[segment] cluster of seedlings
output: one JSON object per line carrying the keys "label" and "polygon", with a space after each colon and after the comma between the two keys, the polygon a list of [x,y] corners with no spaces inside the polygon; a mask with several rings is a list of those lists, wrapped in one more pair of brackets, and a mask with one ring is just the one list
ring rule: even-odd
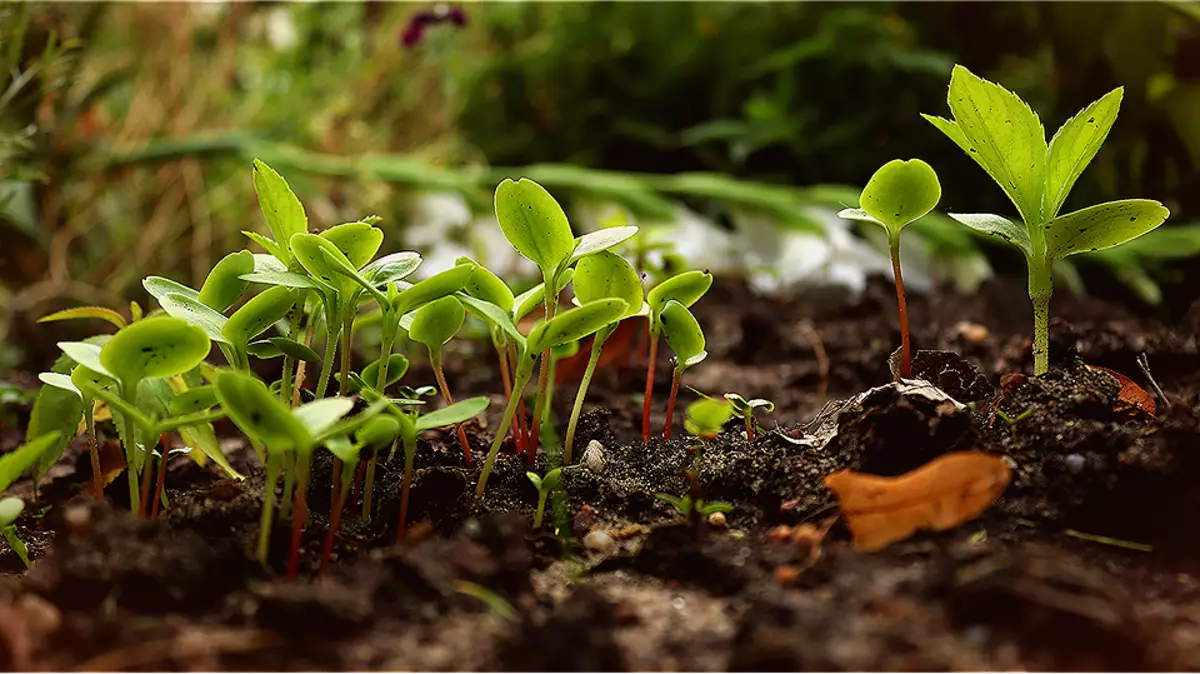
{"label": "cluster of seedlings", "polygon": [[[455,427],[464,465],[476,462],[463,424],[487,410],[487,397],[455,400],[441,367],[444,347],[460,332],[468,315],[480,320],[490,333],[507,402],[478,477],[475,494],[481,498],[507,437],[531,468],[544,436],[555,362],[590,337],[590,352],[560,446],[543,447],[550,469],[545,475],[527,474],[540,495],[534,525],[541,527],[548,495],[562,488],[561,468],[574,462],[577,424],[604,345],[624,321],[644,320],[648,352],[642,434],[648,442],[659,337],[675,355],[663,438],[670,438],[674,408],[684,372],[706,358],[704,333],[689,308],[706,294],[714,279],[705,271],[684,271],[660,280],[648,289],[637,267],[615,250],[637,235],[637,227],[619,224],[576,238],[562,208],[544,188],[530,180],[505,180],[495,189],[495,216],[509,243],[539,269],[541,283],[521,293],[477,261],[461,257],[454,266],[414,283],[405,280],[422,262],[416,251],[379,255],[385,237],[374,216],[310,233],[304,207],[278,173],[256,160],[252,179],[271,235],[244,233],[266,252],[239,251],[219,260],[198,290],[154,275],[142,283],[160,307],[148,313],[131,303],[129,319],[113,309],[81,306],[42,319],[103,319],[114,325],[116,332],[60,345],[64,355],[41,379],[45,384],[34,409],[27,444],[0,459],[0,489],[28,470],[42,477],[75,435],[87,434],[96,497],[124,470],[131,509],[141,517],[155,517],[164,505],[168,434],[177,433],[196,461],[211,460],[232,476],[241,478],[224,457],[213,424],[226,417],[243,431],[267,471],[257,555],[265,565],[271,529],[276,518],[292,518],[289,576],[298,572],[314,452],[325,450],[334,455],[330,525],[320,568],[325,568],[345,510],[369,521],[376,513],[376,473],[379,462],[403,461],[397,540],[404,540],[418,435],[429,429]],[[1071,254],[1119,245],[1160,225],[1169,213],[1154,200],[1122,200],[1059,215],[1069,190],[1100,147],[1116,117],[1122,90],[1109,93],[1066,122],[1048,144],[1039,119],[1019,97],[959,67],[953,71],[948,98],[954,120],[926,117],[981,165],[1013,201],[1022,222],[988,214],[951,214],[960,223],[1018,246],[1027,259],[1035,320],[1035,375],[1047,372],[1047,321],[1052,262]],[[894,266],[901,333],[900,378],[911,376],[911,348],[899,257],[900,231],[936,208],[942,191],[931,166],[915,159],[887,163],[872,177],[861,195],[861,208],[843,210],[842,217],[879,224],[886,230]],[[772,410],[771,402],[730,393],[721,398],[703,398],[689,407],[684,426],[696,439],[688,495],[662,495],[699,528],[700,518],[731,507],[702,500],[698,472],[702,450],[734,417],[739,416],[750,444],[756,439],[755,410]],[[425,350],[437,386],[402,386],[410,361],[395,350],[402,331]],[[123,449],[123,466],[102,466],[96,425],[110,419]],[[379,354],[358,370],[352,368],[356,340],[368,325],[377,326]],[[20,552],[12,525],[21,510],[21,501],[0,500],[0,529]],[[560,307],[560,295],[570,285],[573,305]],[[307,388],[309,367],[319,368],[314,388]],[[214,344],[225,364],[209,363]],[[443,404],[429,412],[434,394]]]}

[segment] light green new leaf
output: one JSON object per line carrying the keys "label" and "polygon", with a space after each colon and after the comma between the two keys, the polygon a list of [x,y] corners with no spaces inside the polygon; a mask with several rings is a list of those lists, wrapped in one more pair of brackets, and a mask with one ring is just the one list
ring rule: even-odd
{"label": "light green new leaf", "polygon": [[269,166],[256,158],[254,162],[253,183],[263,213],[273,237],[277,250],[270,251],[279,259],[289,265],[292,259],[287,247],[293,236],[307,231],[307,218],[301,203],[283,178]]}
{"label": "light green new leaf", "polygon": [[438,350],[458,333],[464,321],[465,311],[461,302],[451,295],[437,299],[417,309],[411,325],[408,331],[411,339],[424,345],[432,351]]}
{"label": "light green new leaf", "polygon": [[224,328],[228,320],[226,316],[196,299],[179,294],[172,293],[159,298],[159,302],[168,315],[186,322],[199,328],[207,335],[210,340],[223,344],[230,344],[230,340],[224,336]]}
{"label": "light green new leaf", "polygon": [[389,302],[388,298],[378,289],[374,283],[353,267],[351,262],[343,255],[336,255],[328,250],[321,251],[332,270],[350,282],[342,285],[339,290],[347,295],[354,295],[354,285],[358,286],[369,293],[379,302],[380,306],[387,306]]}
{"label": "light green new leaf", "polygon": [[218,375],[215,383],[216,395],[227,415],[246,434],[263,442],[270,451],[311,450],[312,439],[305,425],[292,413],[292,409],[269,390],[264,383],[251,375],[239,372],[226,370]]}
{"label": "light green new leaf", "polygon": [[1095,251],[1116,246],[1148,232],[1159,226],[1169,215],[1169,210],[1155,200],[1131,199],[1104,203],[1067,214],[1054,219],[1047,227],[1046,233],[1047,253],[1051,260],[1078,253]]}
{"label": "light green new leaf", "polygon": [[667,302],[674,300],[686,307],[690,307],[706,293],[713,283],[713,278],[711,274],[705,271],[693,270],[676,275],[665,280],[652,289],[647,294],[647,301],[652,315],[658,316]]}
{"label": "light green new leaf", "polygon": [[232,343],[243,347],[277,321],[288,315],[295,305],[298,294],[291,288],[276,286],[268,289],[251,299],[230,316],[222,330],[222,334]]}
{"label": "light green new leaf", "polygon": [[20,498],[14,497],[7,497],[0,500],[0,528],[12,525],[20,516],[24,509],[24,503]]}
{"label": "light green new leaf", "polygon": [[245,274],[240,277],[244,281],[282,287],[325,290],[325,288],[318,282],[306,276],[294,272],[278,271],[257,271],[252,273]]}
{"label": "light green new leaf", "polygon": [[486,410],[489,405],[489,400],[485,395],[460,401],[442,409],[419,416],[416,427],[417,432],[461,423],[474,417]]}
{"label": "light green new leaf", "polygon": [[314,363],[319,363],[322,357],[313,349],[301,343],[286,337],[276,336],[266,340],[279,349],[281,353],[294,359]]}
{"label": "light green new leaf", "polygon": [[1096,154],[1106,138],[1117,117],[1123,95],[1123,88],[1117,88],[1091,104],[1060,127],[1049,144],[1045,195],[1043,212],[1045,218],[1052,218],[1058,213],[1077,179]]}
{"label": "light green new leaf", "polygon": [[468,295],[460,292],[457,296],[459,300],[465,307],[492,327],[499,328],[507,338],[521,345],[525,339],[515,325],[510,314],[499,306],[491,302]]}
{"label": "light green new leaf", "polygon": [[556,346],[588,336],[622,317],[628,309],[628,305],[621,299],[606,299],[593,302],[561,312],[548,322],[541,323],[534,327],[527,339],[527,347],[530,353],[538,353]]}
{"label": "light green new leaf", "polygon": [[101,346],[84,342],[60,342],[56,345],[70,358],[76,363],[83,366],[92,371],[111,377],[113,376],[101,362]]}
{"label": "light green new leaf", "polygon": [[215,265],[206,278],[199,292],[198,301],[220,312],[224,312],[236,302],[248,288],[249,282],[242,277],[255,271],[255,257],[249,250],[244,250],[225,256]]}
{"label": "light green new leaf", "polygon": [[608,298],[616,298],[624,300],[633,314],[640,313],[644,304],[644,292],[640,277],[630,264],[622,257],[609,251],[601,251],[581,259],[576,266],[573,281],[573,288],[576,297],[581,304]]}
{"label": "light green new leaf", "polygon": [[211,346],[210,341],[203,330],[178,318],[161,316],[144,319],[121,330],[101,348],[100,359],[105,371],[111,373],[115,379],[125,384],[153,377],[168,377],[188,371],[197,366],[208,354]]}
{"label": "light green new leaf", "polygon": [[291,260],[292,257],[285,246],[267,237],[252,231],[243,230],[241,233],[253,242],[258,244],[268,251],[270,256],[280,260]]}
{"label": "light green new leaf", "polygon": [[1032,246],[1028,231],[1023,225],[994,214],[972,214],[950,213],[949,217],[962,224],[981,233],[998,237],[1019,248],[1028,259],[1032,256]]}
{"label": "light green new leaf", "polygon": [[171,416],[181,416],[207,410],[218,404],[215,387],[211,385],[201,385],[176,394],[171,398],[169,409]]}
{"label": "light green new leaf", "polygon": [[37,319],[37,323],[44,323],[64,320],[83,319],[100,319],[108,322],[119,329],[124,327],[127,323],[119,313],[111,309],[95,306],[82,306],[55,312]]}
{"label": "light green new leaf", "polygon": [[456,266],[429,277],[401,291],[392,303],[392,309],[401,315],[406,314],[414,309],[432,301],[459,291],[472,275],[474,268],[468,265],[456,265]]}
{"label": "light green new leaf", "polygon": [[[401,354],[390,354],[387,373],[388,380],[384,384],[384,389],[398,381],[406,374],[409,367],[409,360]],[[360,375],[362,381],[375,388],[378,381],[380,360],[376,360],[364,367]]]}
{"label": "light green new leaf", "polygon": [[0,492],[7,490],[20,476],[32,467],[44,453],[51,450],[59,436],[58,432],[50,432],[22,445],[15,449],[0,456]]}
{"label": "light green new leaf", "polygon": [[[544,302],[544,283],[540,283],[515,297],[512,315],[514,320],[518,321]],[[557,276],[557,291],[561,292],[573,279],[574,269],[569,267]]]}
{"label": "light green new leaf", "polygon": [[627,225],[598,230],[579,237],[575,240],[575,246],[570,258],[573,262],[601,251],[605,251],[631,238],[637,234],[638,226]]}
{"label": "light green new leaf", "polygon": [[344,274],[341,269],[353,269],[356,273],[357,269],[335,244],[319,235],[304,233],[294,235],[290,242],[291,250],[298,262],[311,276],[325,284],[342,292],[350,292],[357,284],[356,280]]}
{"label": "light green new leaf", "polygon": [[559,204],[542,186],[531,180],[523,178],[517,181],[506,179],[498,185],[494,200],[495,210],[499,224],[506,238],[519,253],[533,262],[541,269],[544,277],[549,277],[562,263],[570,258],[575,247],[575,241],[567,216]]}
{"label": "light green new leaf", "polygon": [[233,479],[242,480],[246,477],[232,467],[222,450],[211,423],[202,423],[177,429],[181,438],[188,447],[199,452],[211,460]]}
{"label": "light green new leaf", "polygon": [[82,400],[84,395],[75,384],[70,376],[58,373],[50,372],[38,373],[38,379],[47,385],[54,388],[72,393],[77,397]]}
{"label": "light green new leaf", "polygon": [[775,407],[774,403],[770,400],[757,398],[748,400],[736,393],[725,393],[724,398],[730,402],[735,407],[737,411],[742,413],[751,412],[755,409],[762,408],[767,412],[772,412]]}
{"label": "light green new leaf", "polygon": [[[345,436],[329,437],[324,443],[326,448],[338,459],[348,466],[353,466],[357,464],[360,458],[361,452],[361,446],[353,443]],[[348,470],[342,476],[344,481],[353,475],[353,471]]]}
{"label": "light green new leaf", "polygon": [[904,161],[896,159],[887,163],[875,172],[862,192],[860,200],[861,209],[891,232],[898,233],[901,228],[929,213],[941,199],[941,188],[936,172],[925,162],[919,159]]}
{"label": "light green new leaf", "polygon": [[400,432],[400,423],[395,417],[383,415],[375,417],[365,423],[355,434],[356,441],[363,446],[370,447],[378,451],[390,444]]}
{"label": "light green new leaf", "polygon": [[246,353],[258,359],[266,360],[283,357],[283,352],[279,347],[268,340],[259,340],[248,343],[244,348]]}
{"label": "light green new leaf", "polygon": [[382,243],[384,236],[382,230],[364,222],[352,222],[334,226],[321,232],[320,236],[334,244],[345,256],[355,270],[359,270],[369,263],[378,251]]}
{"label": "light green new leaf", "polygon": [[403,251],[384,256],[372,262],[361,270],[363,276],[376,286],[384,286],[406,277],[420,267],[422,259],[418,253],[407,251]]}
{"label": "light green new leaf", "polygon": [[687,308],[677,301],[672,300],[667,302],[660,315],[660,321],[665,339],[676,356],[678,370],[683,371],[706,359],[705,342],[703,332],[696,319]]}
{"label": "light green new leaf", "polygon": [[732,418],[734,411],[733,406],[727,401],[708,398],[703,398],[687,406],[684,424],[686,430],[693,435],[703,438],[710,438],[718,434],[727,422]]}
{"label": "light green new leaf", "polygon": [[350,398],[342,397],[334,397],[316,400],[302,405],[294,410],[295,415],[304,425],[311,435],[318,436],[331,427],[352,410],[355,402]]}
{"label": "light green new leaf", "polygon": [[156,276],[149,276],[143,280],[142,284],[145,290],[152,296],[161,303],[166,296],[172,294],[181,295],[191,300],[199,302],[199,291],[167,278]]}
{"label": "light green new leaf", "polygon": [[41,388],[34,402],[26,432],[26,440],[38,438],[48,433],[58,433],[57,438],[38,461],[35,473],[39,478],[50,469],[66,447],[75,436],[84,412],[84,396],[68,376],[56,373],[40,373],[38,378],[46,384]]}
{"label": "light green new leaf", "polygon": [[492,303],[506,312],[511,312],[514,304],[514,295],[510,288],[497,276],[492,272],[469,258],[462,257],[456,261],[456,265],[474,265],[474,271],[463,286],[463,291],[470,296]]}

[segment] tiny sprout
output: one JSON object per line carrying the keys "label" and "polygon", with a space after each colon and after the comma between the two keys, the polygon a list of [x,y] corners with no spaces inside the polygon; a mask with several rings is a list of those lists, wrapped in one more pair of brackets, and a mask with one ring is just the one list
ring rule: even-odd
{"label": "tiny sprout", "polygon": [[[425,345],[428,351],[431,365],[441,393],[447,405],[453,405],[454,401],[445,378],[441,357],[443,347],[460,330],[465,318],[465,310],[461,302],[453,296],[447,295],[425,305],[416,311],[409,330],[410,339]],[[456,430],[464,456],[465,463],[469,466],[472,459],[471,452],[465,429],[460,426]]]}
{"label": "tiny sprout", "polygon": [[680,497],[665,493],[656,493],[655,497],[662,501],[667,503],[679,510],[685,518],[691,518],[693,511],[703,517],[716,513],[728,514],[734,511],[734,505],[719,501],[706,502],[702,499],[697,501],[694,508],[692,498],[688,495]]}
{"label": "tiny sprout", "polygon": [[20,558],[28,569],[31,565],[27,547],[17,534],[15,523],[24,509],[24,502],[18,497],[7,497],[0,500],[0,532],[13,550]]}
{"label": "tiny sprout", "polygon": [[703,332],[695,318],[684,305],[675,300],[669,300],[661,312],[659,318],[666,341],[675,354],[672,386],[668,403],[663,438],[669,440],[674,409],[682,375],[689,368],[703,361],[707,356]]}
{"label": "tiny sprout", "polygon": [[714,399],[706,397],[690,404],[687,409],[684,425],[687,432],[702,440],[711,440],[717,436],[734,413],[734,407],[729,401]]}
{"label": "tiny sprout", "polygon": [[553,492],[562,488],[561,467],[549,471],[544,477],[540,477],[534,472],[526,472],[527,477],[539,493],[538,504],[533,523],[533,529],[537,530],[542,527],[546,502],[549,495]]}
{"label": "tiny sprout", "polygon": [[654,375],[656,366],[658,342],[661,326],[661,315],[663,310],[670,301],[674,300],[686,308],[690,307],[704,295],[712,285],[713,277],[709,272],[689,271],[666,279],[648,292],[646,298],[648,308],[649,334],[649,351],[642,421],[643,441],[648,441],[650,437],[650,412],[652,405]]}
{"label": "tiny sprout", "polygon": [[760,408],[769,413],[774,411],[775,405],[771,400],[757,398],[748,400],[736,393],[725,393],[724,398],[730,402],[738,413],[742,415],[744,419],[748,443],[754,444],[755,438],[757,425],[754,418],[754,410]]}
{"label": "tiny sprout", "polygon": [[908,316],[899,256],[900,234],[905,226],[927,215],[941,199],[941,188],[936,172],[926,163],[918,159],[903,161],[898,159],[887,163],[874,174],[861,194],[861,208],[841,210],[839,217],[873,223],[884,228],[887,233],[895,280],[901,332],[902,356],[900,371],[900,378],[911,378],[911,347]]}

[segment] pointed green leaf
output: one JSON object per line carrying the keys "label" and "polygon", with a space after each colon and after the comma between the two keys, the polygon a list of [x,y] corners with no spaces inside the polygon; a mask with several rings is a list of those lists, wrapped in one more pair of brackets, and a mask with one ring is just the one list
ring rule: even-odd
{"label": "pointed green leaf", "polygon": [[257,271],[252,273],[245,274],[240,277],[244,281],[284,287],[310,289],[325,289],[320,283],[306,276],[294,272],[278,271]]}
{"label": "pointed green leaf", "polygon": [[19,477],[33,466],[43,454],[53,448],[59,435],[56,431],[39,436],[35,439],[20,446],[15,449],[0,456],[0,492],[7,490]]}
{"label": "pointed green leaf", "polygon": [[465,317],[465,311],[461,302],[452,295],[448,295],[427,304],[416,310],[411,326],[408,331],[411,339],[424,345],[432,351],[440,350],[442,346],[453,338],[461,328]]}
{"label": "pointed green leaf", "polygon": [[203,423],[177,429],[181,438],[188,447],[198,451],[211,460],[233,479],[240,480],[246,479],[244,475],[234,469],[221,449],[220,444],[211,423]]}
{"label": "pointed green leaf", "polygon": [[574,250],[570,257],[573,262],[601,251],[605,251],[631,238],[637,234],[638,226],[626,225],[601,229],[576,238]]}
{"label": "pointed green leaf", "polygon": [[652,315],[657,317],[668,302],[674,299],[686,308],[691,306],[708,291],[714,281],[711,273],[693,270],[676,275],[665,280],[656,286],[647,293],[647,299]]}
{"label": "pointed green leaf", "polygon": [[515,326],[509,313],[494,303],[461,293],[457,295],[459,300],[467,309],[493,327],[501,330],[507,338],[519,344],[524,343],[524,337]]}
{"label": "pointed green leaf", "polygon": [[1044,216],[1049,219],[1057,215],[1077,179],[1096,154],[1106,138],[1117,117],[1123,95],[1123,88],[1119,87],[1091,104],[1066,122],[1055,134],[1049,145],[1044,210]]}
{"label": "pointed green leaf", "polygon": [[376,287],[385,286],[410,275],[420,267],[422,259],[418,253],[409,251],[403,251],[384,256],[372,262],[362,269],[362,275],[370,281]]}
{"label": "pointed green leaf", "polygon": [[105,370],[119,381],[126,383],[153,377],[169,377],[192,369],[206,357],[210,349],[210,341],[203,330],[177,318],[160,316],[145,319],[130,325],[118,332],[101,349],[100,358]]}
{"label": "pointed green leaf", "polygon": [[296,304],[297,294],[293,289],[279,286],[274,286],[252,298],[230,316],[223,328],[222,333],[230,343],[242,347],[279,320],[287,316]]}
{"label": "pointed green leaf", "polygon": [[271,254],[253,253],[254,263],[253,272],[257,273],[268,272],[283,272],[287,271],[287,266],[278,258]]}
{"label": "pointed green leaf", "polygon": [[[400,354],[390,354],[387,375],[388,379],[383,388],[385,389],[401,379],[408,372],[409,362],[407,358]],[[361,379],[370,386],[377,388],[379,374],[379,359],[364,367],[360,375]]]}
{"label": "pointed green leaf", "polygon": [[547,278],[562,263],[570,258],[575,246],[575,239],[565,212],[554,198],[542,186],[531,180],[523,178],[516,181],[507,178],[498,185],[494,202],[497,219],[506,238],[519,253],[536,264]]}
{"label": "pointed green leaf", "polygon": [[534,327],[527,339],[527,347],[531,353],[539,353],[555,346],[586,337],[620,318],[628,310],[628,305],[621,299],[606,299],[593,302],[561,312],[549,321],[541,323]]}
{"label": "pointed green leaf", "polygon": [[295,415],[305,426],[311,435],[317,436],[331,427],[353,409],[354,402],[351,398],[341,397],[335,397],[316,400],[302,405],[294,410]]}
{"label": "pointed green leaf", "polygon": [[686,369],[702,361],[706,356],[704,335],[696,319],[687,308],[677,301],[671,299],[664,307],[659,318],[665,339],[675,355],[680,369]]}
{"label": "pointed green leaf", "polygon": [[169,316],[179,319],[199,328],[207,335],[210,340],[223,344],[230,344],[229,340],[224,335],[224,328],[228,320],[223,314],[193,298],[178,294],[168,294],[159,299],[160,304]]}
{"label": "pointed green leaf", "polygon": [[772,401],[757,398],[748,400],[736,393],[725,393],[724,398],[730,402],[738,412],[744,413],[752,411],[757,408],[764,408],[764,411],[769,412],[773,411],[775,406]]}
{"label": "pointed green leaf", "polygon": [[181,295],[191,300],[199,302],[199,291],[193,289],[187,286],[163,277],[154,276],[150,276],[143,280],[142,285],[148,293],[160,302],[169,294]]}
{"label": "pointed green leaf", "polygon": [[1169,215],[1169,211],[1157,201],[1138,199],[1131,199],[1100,204],[1055,218],[1046,228],[1047,255],[1051,260],[1078,253],[1094,251],[1116,246],[1148,232],[1159,226]]}
{"label": "pointed green leaf", "polygon": [[[39,478],[49,471],[64,450],[75,436],[83,415],[85,402],[83,394],[67,376],[55,373],[40,373],[39,378],[46,384],[39,392],[34,402],[25,436],[27,440],[38,438],[48,433],[57,434],[54,442],[49,445],[37,461],[35,475]],[[91,404],[90,397],[86,404]]]}
{"label": "pointed green leaf", "polygon": [[224,312],[244,294],[250,283],[241,277],[255,271],[255,256],[247,249],[225,256],[215,265],[206,278],[199,292],[198,301],[220,312]]}
{"label": "pointed green leaf", "polygon": [[374,283],[369,280],[357,270],[353,268],[350,261],[343,256],[335,255],[326,249],[321,251],[332,270],[350,282],[342,285],[339,290],[348,296],[352,295],[355,285],[372,295],[382,307],[389,305],[388,297],[381,292]]}
{"label": "pointed green leaf", "polygon": [[998,237],[1019,248],[1028,259],[1032,256],[1032,247],[1027,229],[1022,225],[1011,221],[998,215],[990,214],[973,214],[952,213],[948,215],[956,221],[980,233]]}
{"label": "pointed green leaf", "polygon": [[458,424],[473,418],[487,409],[490,400],[485,396],[480,396],[460,401],[442,409],[419,416],[415,427],[420,431]]}
{"label": "pointed green leaf", "polygon": [[85,397],[72,380],[70,376],[52,372],[44,372],[38,374],[38,379],[49,386],[72,393],[81,400]]}
{"label": "pointed green leaf", "polygon": [[384,236],[382,230],[364,222],[353,222],[334,226],[321,232],[320,236],[334,244],[344,255],[356,271],[361,269],[371,261],[380,248]]}
{"label": "pointed green leaf", "polygon": [[272,451],[307,450],[311,448],[311,436],[303,423],[293,415],[291,408],[270,391],[263,382],[248,374],[226,370],[218,375],[215,383],[216,395],[231,420],[246,434],[261,441]]}
{"label": "pointed green leaf", "polygon": [[83,319],[100,319],[108,322],[119,329],[125,327],[126,321],[118,312],[104,307],[92,306],[82,306],[55,312],[37,319],[37,323],[44,323],[64,320]]}
{"label": "pointed green leaf", "polygon": [[268,251],[270,256],[280,260],[291,260],[292,258],[286,247],[267,237],[252,231],[243,230],[242,233],[253,242],[258,244]]}
{"label": "pointed green leaf", "polygon": [[340,267],[357,269],[335,244],[316,234],[301,233],[294,236],[290,241],[291,250],[302,267],[314,278],[331,287],[343,292],[352,291],[357,285],[355,280],[345,275],[340,271]]}
{"label": "pointed green leaf", "polygon": [[319,363],[321,359],[320,355],[310,347],[289,338],[276,336],[278,337],[272,337],[267,340],[277,348],[285,355],[291,358],[312,363]]}
{"label": "pointed green leaf", "polygon": [[527,477],[533,485],[538,492],[542,492],[542,482],[541,477],[536,474],[532,472],[526,472]]}
{"label": "pointed green leaf", "polygon": [[256,358],[263,360],[268,360],[282,357],[283,353],[281,349],[269,340],[260,340],[250,342],[243,347],[246,353]]}
{"label": "pointed green leaf", "polygon": [[287,246],[294,235],[307,231],[307,218],[302,204],[282,177],[262,161],[254,159],[253,183],[261,208],[278,250],[270,252],[290,266],[291,257],[288,253]]}
{"label": "pointed green leaf", "polygon": [[888,226],[883,222],[874,217],[864,210],[860,208],[847,208],[841,210],[837,213],[837,217],[844,219],[857,221],[868,222],[875,224],[887,230]]}
{"label": "pointed green leaf", "polygon": [[861,193],[861,208],[891,231],[897,232],[906,225],[931,212],[941,199],[941,188],[936,172],[925,162],[919,159],[904,161],[897,159],[887,163],[875,172]]}
{"label": "pointed green leaf", "polygon": [[644,292],[640,277],[630,264],[622,257],[608,251],[602,251],[590,255],[580,260],[576,266],[573,281],[574,292],[581,305],[601,299],[616,298],[624,300],[632,313],[642,309]]}
{"label": "pointed green leaf", "polygon": [[499,307],[506,312],[512,312],[514,301],[514,295],[510,288],[495,274],[483,266],[468,258],[460,258],[456,261],[456,265],[474,265],[474,271],[463,286],[463,291],[470,296],[489,302]]}
{"label": "pointed green leaf", "polygon": [[432,301],[459,291],[471,276],[475,269],[466,265],[458,265],[423,280],[400,292],[392,303],[393,310],[401,315],[407,314],[417,308]]}

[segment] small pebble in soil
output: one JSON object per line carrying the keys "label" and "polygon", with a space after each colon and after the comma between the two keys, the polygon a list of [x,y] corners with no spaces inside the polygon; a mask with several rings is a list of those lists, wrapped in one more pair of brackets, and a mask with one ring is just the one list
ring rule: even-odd
{"label": "small pebble in soil", "polygon": [[63,514],[63,520],[66,525],[73,533],[80,534],[86,531],[90,524],[91,516],[89,509],[86,505],[73,505],[65,510]]}
{"label": "small pebble in soil", "polygon": [[1072,474],[1078,474],[1083,471],[1086,466],[1086,460],[1084,456],[1078,453],[1073,453],[1066,456],[1064,460],[1067,470]]}
{"label": "small pebble in soil", "polygon": [[609,555],[615,548],[616,544],[614,539],[608,532],[600,530],[593,530],[586,535],[583,540],[584,546],[588,549],[603,555]]}
{"label": "small pebble in soil", "polygon": [[989,335],[989,331],[987,327],[978,323],[967,321],[960,321],[954,326],[953,331],[960,337],[969,343],[978,345],[986,341]]}
{"label": "small pebble in soil", "polygon": [[588,470],[597,475],[602,475],[606,465],[606,459],[604,447],[598,440],[593,439],[588,444],[581,459],[582,463]]}
{"label": "small pebble in soil", "polygon": [[710,525],[717,528],[725,528],[727,524],[726,516],[720,512],[713,512],[708,516],[707,520]]}

